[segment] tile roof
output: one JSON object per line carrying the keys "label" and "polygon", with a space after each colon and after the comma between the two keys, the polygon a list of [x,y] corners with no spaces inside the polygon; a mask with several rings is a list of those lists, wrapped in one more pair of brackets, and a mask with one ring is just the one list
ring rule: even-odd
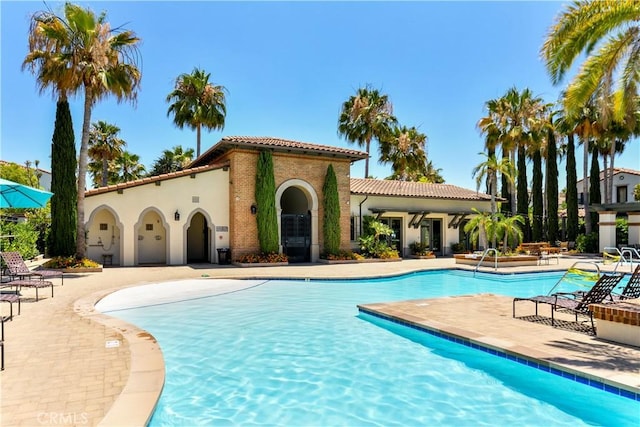
{"label": "tile roof", "polygon": [[405,197],[437,199],[460,200],[469,200],[486,201],[490,200],[490,195],[447,184],[437,184],[388,180],[367,179],[359,178],[351,178],[350,185],[352,194]]}
{"label": "tile roof", "polygon": [[214,164],[188,169],[184,169],[180,171],[159,175],[147,177],[132,181],[88,190],[85,192],[85,196],[90,196],[134,187],[184,176],[204,172],[229,166],[229,162],[223,162],[225,163]]}
{"label": "tile roof", "polygon": [[357,150],[325,145],[289,140],[280,138],[270,137],[234,136],[224,137],[215,145],[205,152],[198,158],[193,161],[189,167],[200,166],[214,160],[232,147],[265,148],[271,148],[278,151],[296,152],[306,154],[322,154],[326,156],[349,158],[353,160],[365,159],[367,155],[365,152]]}
{"label": "tile roof", "polygon": [[[640,176],[640,170],[637,170],[625,168],[620,168],[614,167],[614,175],[625,173],[631,175],[633,175]],[[599,177],[601,181],[604,180],[604,176],[605,170],[601,170],[600,173]],[[577,182],[580,183],[584,180],[584,177],[578,179]]]}

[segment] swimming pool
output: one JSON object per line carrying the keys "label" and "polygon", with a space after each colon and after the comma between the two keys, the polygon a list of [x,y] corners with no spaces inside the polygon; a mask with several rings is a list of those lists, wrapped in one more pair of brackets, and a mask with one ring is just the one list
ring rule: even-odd
{"label": "swimming pool", "polygon": [[166,364],[166,384],[150,425],[284,425],[288,426],[389,425],[637,425],[640,408],[636,402],[392,323],[358,315],[356,304],[375,302],[490,292],[513,296],[545,293],[559,280],[560,274],[544,274],[511,276],[479,275],[478,279],[465,272],[435,271],[419,273],[385,279],[337,281],[303,281],[273,280],[252,283],[245,289],[212,297],[106,312],[135,324],[151,332],[161,344]]}

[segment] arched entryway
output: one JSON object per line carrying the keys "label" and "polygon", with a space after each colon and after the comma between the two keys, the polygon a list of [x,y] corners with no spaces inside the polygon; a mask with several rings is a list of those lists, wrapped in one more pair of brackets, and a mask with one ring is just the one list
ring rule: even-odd
{"label": "arched entryway", "polygon": [[167,235],[163,220],[158,212],[154,210],[145,212],[136,228],[137,238],[137,260],[138,264],[166,264],[167,260],[166,256],[167,250]]}
{"label": "arched entryway", "polygon": [[121,265],[121,229],[116,215],[110,207],[102,206],[94,210],[91,214],[87,223],[87,257],[105,265]]}
{"label": "arched entryway", "polygon": [[210,245],[210,229],[207,220],[203,214],[197,211],[191,218],[187,232],[187,263],[195,263],[210,262],[210,257],[209,251]]}
{"label": "arched entryway", "polygon": [[281,240],[283,251],[288,257],[290,263],[303,262],[309,262],[311,259],[311,215],[309,201],[305,193],[299,187],[291,186],[284,190],[280,199],[281,213]]}

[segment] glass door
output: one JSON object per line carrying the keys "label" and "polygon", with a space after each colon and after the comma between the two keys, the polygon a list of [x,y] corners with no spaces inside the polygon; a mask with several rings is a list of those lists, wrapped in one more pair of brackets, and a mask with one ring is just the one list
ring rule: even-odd
{"label": "glass door", "polygon": [[426,219],[421,222],[420,231],[421,243],[427,246],[430,250],[439,255],[442,255],[442,221],[439,219]]}

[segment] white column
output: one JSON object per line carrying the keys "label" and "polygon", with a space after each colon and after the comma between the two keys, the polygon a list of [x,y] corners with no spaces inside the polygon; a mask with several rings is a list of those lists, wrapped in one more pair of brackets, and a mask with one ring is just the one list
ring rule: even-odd
{"label": "white column", "polygon": [[599,251],[602,252],[605,247],[616,247],[616,212],[612,211],[598,211],[599,217]]}
{"label": "white column", "polygon": [[628,242],[631,246],[631,244],[640,244],[640,212],[628,212]]}

